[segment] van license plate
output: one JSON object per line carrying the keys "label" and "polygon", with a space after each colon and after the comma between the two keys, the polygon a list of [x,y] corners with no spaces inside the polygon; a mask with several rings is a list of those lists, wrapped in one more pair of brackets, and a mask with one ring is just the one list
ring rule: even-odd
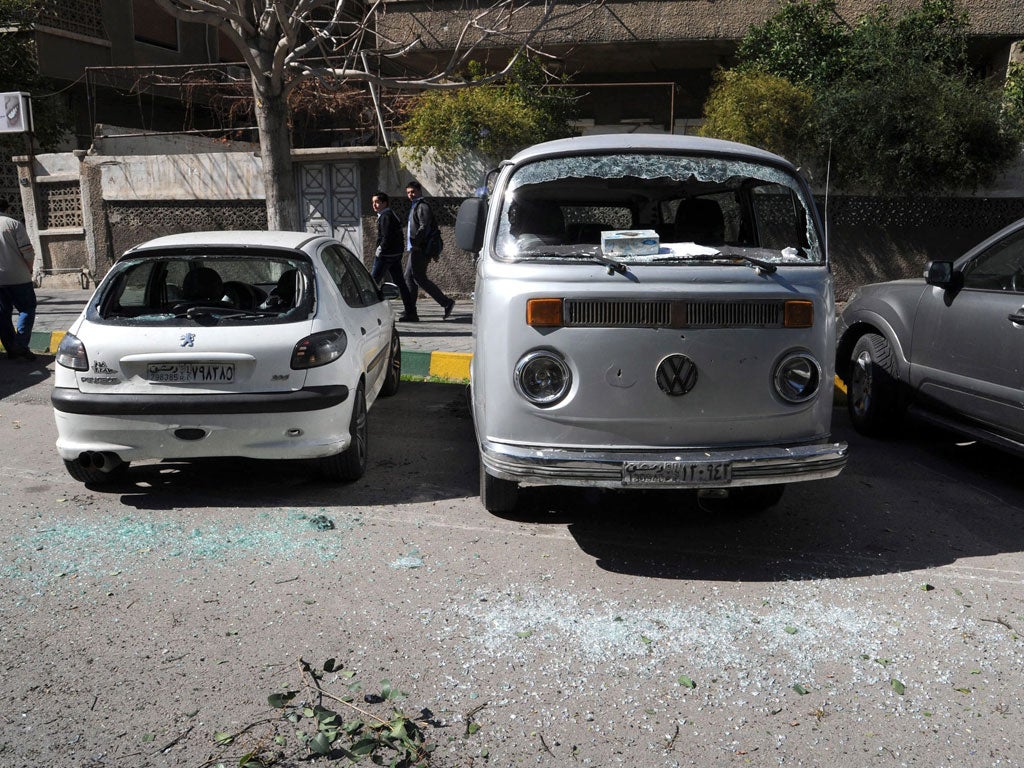
{"label": "van license plate", "polygon": [[230,383],[234,381],[235,373],[235,367],[233,363],[199,363],[149,364],[147,372],[148,381],[160,383]]}
{"label": "van license plate", "polygon": [[622,481],[624,485],[646,485],[691,486],[714,484],[728,484],[731,480],[731,464],[727,462],[653,462],[624,462],[622,468]]}

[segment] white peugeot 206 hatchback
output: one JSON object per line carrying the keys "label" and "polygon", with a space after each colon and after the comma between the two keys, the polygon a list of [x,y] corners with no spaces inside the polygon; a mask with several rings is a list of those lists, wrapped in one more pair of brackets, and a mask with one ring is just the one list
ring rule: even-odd
{"label": "white peugeot 206 hatchback", "polygon": [[739,144],[683,136],[613,135],[554,141],[524,150],[499,167],[490,194],[463,202],[455,229],[459,247],[478,253],[471,402],[480,454],[481,494],[485,508],[500,513],[516,509],[520,486],[543,484],[613,488],[690,488],[705,506],[753,511],[778,502],[785,484],[838,475],[846,461],[847,445],[830,440],[836,319],[831,276],[816,207],[807,185],[791,164],[774,154]]}
{"label": "white peugeot 206 hatchback", "polygon": [[132,460],[234,457],[263,459],[314,459],[327,478],[352,481],[364,473],[367,461],[367,412],[379,394],[393,395],[399,387],[402,354],[389,299],[398,294],[393,285],[378,288],[359,259],[336,240],[305,232],[189,232],[156,239],[129,250],[113,266],[58,347],[52,399],[58,435],[57,448],[71,476],[85,483],[100,483],[123,476]]}

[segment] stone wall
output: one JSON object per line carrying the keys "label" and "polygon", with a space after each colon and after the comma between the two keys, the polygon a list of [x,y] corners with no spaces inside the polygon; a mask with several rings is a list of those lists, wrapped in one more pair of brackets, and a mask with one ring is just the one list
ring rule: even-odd
{"label": "stone wall", "polygon": [[241,230],[262,230],[267,228],[266,206],[262,199],[242,200],[162,200],[108,201],[105,207],[111,253],[119,255],[132,247],[156,237],[188,231]]}

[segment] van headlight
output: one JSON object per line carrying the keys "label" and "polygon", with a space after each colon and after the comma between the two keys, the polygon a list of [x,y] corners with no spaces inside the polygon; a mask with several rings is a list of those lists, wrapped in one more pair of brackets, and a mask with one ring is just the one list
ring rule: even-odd
{"label": "van headlight", "polygon": [[777,392],[785,401],[792,403],[802,403],[813,397],[818,391],[821,381],[821,368],[816,359],[808,353],[799,352],[786,355],[776,366],[774,376],[774,385]]}
{"label": "van headlight", "polygon": [[540,406],[551,406],[563,400],[570,390],[572,379],[571,371],[563,358],[557,353],[547,350],[538,350],[526,354],[518,362],[515,369],[514,380],[517,391],[532,404]]}

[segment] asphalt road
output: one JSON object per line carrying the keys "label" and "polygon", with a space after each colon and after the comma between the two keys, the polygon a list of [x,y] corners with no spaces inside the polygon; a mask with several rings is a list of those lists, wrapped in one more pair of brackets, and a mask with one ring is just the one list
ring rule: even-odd
{"label": "asphalt road", "polygon": [[[867,442],[835,411],[834,436],[850,442],[851,463],[835,480],[792,485],[777,508],[752,518],[718,518],[701,511],[690,494],[528,490],[520,519],[489,516],[477,500],[477,463],[464,386],[404,382],[398,397],[378,403],[370,413],[371,465],[363,481],[341,486],[321,482],[304,465],[236,460],[134,466],[129,484],[106,490],[84,488],[66,475],[55,452],[47,368],[0,364],[0,519],[4,529],[0,566],[0,766],[190,766],[232,764],[259,743],[295,756],[293,726],[280,732],[290,741],[278,748],[256,722],[275,715],[266,696],[302,686],[297,658],[315,663],[336,657],[373,693],[385,678],[408,695],[398,705],[423,719],[437,766],[616,765],[1015,766],[1024,764],[1024,721],[1019,700],[1024,684],[1024,497],[1019,460],[918,427],[894,443]],[[212,738],[218,731],[241,734],[223,749]],[[349,679],[328,674],[323,685],[345,688]],[[381,707],[372,695],[360,707]]]}

